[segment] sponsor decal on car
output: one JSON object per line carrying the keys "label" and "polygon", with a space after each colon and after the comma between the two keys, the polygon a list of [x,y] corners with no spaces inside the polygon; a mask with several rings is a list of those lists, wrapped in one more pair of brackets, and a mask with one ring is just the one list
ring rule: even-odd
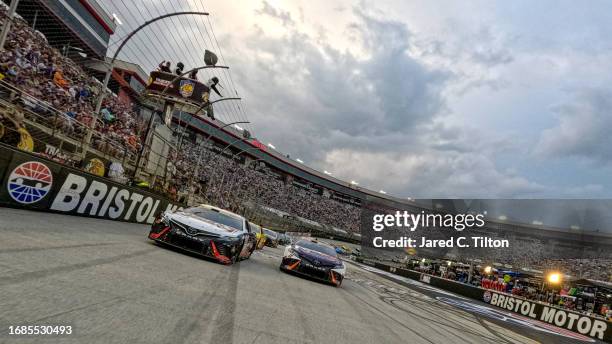
{"label": "sponsor decal on car", "polygon": [[199,233],[199,232],[200,231],[195,228],[187,226],[183,227],[183,228],[186,234],[191,235],[189,236],[194,236]]}
{"label": "sponsor decal on car", "polygon": [[53,178],[51,171],[45,164],[35,161],[28,161],[17,166],[11,173],[8,179],[8,192],[12,199],[23,204],[32,204],[40,201],[48,194],[52,186]]}

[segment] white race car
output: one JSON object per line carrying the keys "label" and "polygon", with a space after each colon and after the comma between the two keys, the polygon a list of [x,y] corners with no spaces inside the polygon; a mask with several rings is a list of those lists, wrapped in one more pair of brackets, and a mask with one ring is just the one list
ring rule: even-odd
{"label": "white race car", "polygon": [[256,234],[252,232],[249,222],[243,216],[209,205],[201,205],[197,207],[188,208],[180,211],[163,213],[160,217],[156,218],[149,234],[149,238],[158,242],[170,245],[195,253],[212,258],[224,264],[230,264],[243,259],[248,259],[255,249],[256,243]]}

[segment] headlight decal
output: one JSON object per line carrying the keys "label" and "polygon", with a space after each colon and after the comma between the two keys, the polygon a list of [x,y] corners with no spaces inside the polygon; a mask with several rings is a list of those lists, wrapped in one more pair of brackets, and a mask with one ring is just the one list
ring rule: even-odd
{"label": "headlight decal", "polygon": [[301,261],[299,260],[297,260],[297,261],[291,264],[287,265],[287,269],[289,270],[293,270],[294,269],[299,265]]}

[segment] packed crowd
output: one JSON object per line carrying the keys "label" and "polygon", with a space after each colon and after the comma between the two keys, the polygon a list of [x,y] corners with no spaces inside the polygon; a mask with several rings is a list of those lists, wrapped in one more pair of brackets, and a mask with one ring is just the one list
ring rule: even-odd
{"label": "packed crowd", "polygon": [[612,259],[600,258],[582,258],[580,259],[546,259],[541,262],[541,266],[556,270],[568,275],[575,276],[579,278],[591,279],[605,281],[612,281]]}
{"label": "packed crowd", "polygon": [[[238,211],[246,201],[276,209],[323,224],[354,232],[359,232],[360,214],[360,208],[347,204],[332,200],[318,193],[302,189],[284,181],[272,171],[255,164],[244,164],[214,153],[208,149],[200,149],[191,143],[184,143],[175,162],[176,171],[175,178],[178,185],[190,185],[189,181],[193,178],[198,186],[194,192],[210,202],[231,210]],[[192,177],[200,155],[202,159],[198,175]]]}
{"label": "packed crowd", "polygon": [[[25,20],[16,17],[8,34],[4,50],[0,51],[0,78],[23,91],[22,101],[25,106],[45,118],[50,126],[54,127],[71,136],[82,137],[94,118],[93,114],[98,94],[101,88],[101,83],[89,75],[71,59],[66,57],[57,49],[50,46],[43,34],[30,28]],[[139,116],[130,105],[119,102],[117,97],[105,97],[101,110],[101,116],[96,126],[97,131],[93,137],[93,147],[118,157],[124,154],[123,146],[132,152],[139,151],[141,143],[142,124],[139,124]],[[0,18],[3,22],[7,19],[5,7],[0,7]]]}
{"label": "packed crowd", "polygon": [[[498,239],[509,239],[513,244],[513,249],[492,249],[480,248],[467,255],[466,258],[479,259],[485,257],[489,260],[517,268],[528,268],[541,271],[558,271],[564,274],[578,278],[592,279],[604,281],[612,281],[612,252],[599,252],[593,247],[586,251],[582,245],[577,244],[572,247],[565,242],[558,243],[553,240],[544,241],[533,237],[517,236],[510,233],[496,233],[489,230],[486,234],[490,237]],[[553,260],[549,257],[559,257]]]}

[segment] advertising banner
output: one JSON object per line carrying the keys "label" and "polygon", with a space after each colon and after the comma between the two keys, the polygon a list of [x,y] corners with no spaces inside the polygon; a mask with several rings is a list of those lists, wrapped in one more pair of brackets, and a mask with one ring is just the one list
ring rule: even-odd
{"label": "advertising banner", "polygon": [[[612,342],[612,328],[611,323],[601,318],[594,317],[509,295],[453,281],[407,269],[400,268],[359,258],[355,261],[368,265],[373,266],[377,269],[408,278],[448,291],[477,300],[516,314],[524,319],[531,319],[534,323],[538,321],[547,324],[542,326],[556,327],[586,336],[608,342]],[[478,308],[478,302],[474,302],[467,308],[474,309]]]}
{"label": "advertising banner", "polygon": [[165,94],[177,98],[182,99],[200,104],[208,102],[210,89],[204,84],[192,79],[184,78],[176,78],[178,75],[157,71],[151,72],[147,86],[147,90],[154,93],[162,93],[165,89]]}
{"label": "advertising banner", "polygon": [[537,320],[547,323],[597,339],[609,341],[612,339],[612,328],[610,328],[610,323],[604,320],[562,309],[505,294],[498,293],[490,290],[484,291],[482,301],[497,307]]}
{"label": "advertising banner", "polygon": [[162,196],[154,194],[146,190],[115,183],[105,178],[97,176],[75,169],[26,153],[6,147],[0,145],[0,175],[2,179],[0,190],[0,206],[37,210],[139,223],[152,223],[156,215],[161,211],[178,209],[181,205]]}

